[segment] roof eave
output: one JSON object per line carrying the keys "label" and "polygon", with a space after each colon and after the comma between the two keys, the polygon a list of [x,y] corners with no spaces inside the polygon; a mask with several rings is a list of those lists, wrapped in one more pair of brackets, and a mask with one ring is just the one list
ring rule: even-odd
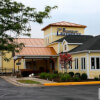
{"label": "roof eave", "polygon": [[50,24],[45,27],[41,29],[43,31],[51,26],[55,26],[64,27],[74,27],[81,28],[85,28],[88,27],[84,25],[80,26],[74,26],[62,25],[63,26],[59,25],[52,25]]}
{"label": "roof eave", "polygon": [[97,52],[95,53],[100,52],[100,50],[82,50],[82,51],[70,52],[69,51],[70,54],[83,53],[89,52],[89,53],[93,52]]}

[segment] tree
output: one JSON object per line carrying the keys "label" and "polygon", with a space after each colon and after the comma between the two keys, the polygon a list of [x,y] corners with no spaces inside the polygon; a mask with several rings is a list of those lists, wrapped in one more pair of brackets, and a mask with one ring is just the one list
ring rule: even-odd
{"label": "tree", "polygon": [[[46,18],[50,18],[50,15],[49,14],[51,10],[57,8],[57,6],[52,7],[48,6],[45,7],[44,11],[36,11],[36,8],[33,8],[27,7],[21,3],[18,3],[14,1],[10,0],[0,0],[0,51],[3,51],[2,54],[0,55],[5,55],[5,52],[4,51],[11,52],[19,52],[24,46],[24,44],[22,43],[17,43],[17,41],[14,41],[20,36],[24,36],[22,35],[29,36],[30,36],[31,27],[30,27],[29,23],[32,22],[36,22],[40,24],[43,23],[43,19]],[[12,35],[7,34],[10,32]],[[5,56],[5,60],[9,60],[6,58]]]}
{"label": "tree", "polygon": [[[66,67],[66,73],[67,71],[67,70],[69,67],[70,65],[72,68],[72,56],[71,55],[67,53],[68,54],[60,54],[60,63],[65,69]],[[69,66],[67,66],[68,64]]]}

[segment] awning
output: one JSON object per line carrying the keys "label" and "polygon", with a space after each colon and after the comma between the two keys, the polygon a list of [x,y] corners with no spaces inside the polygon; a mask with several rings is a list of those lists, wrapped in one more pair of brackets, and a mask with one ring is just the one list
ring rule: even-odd
{"label": "awning", "polygon": [[58,56],[56,52],[53,47],[24,47],[20,52],[15,54],[14,59],[21,58],[21,57],[28,58],[44,58],[57,57]]}

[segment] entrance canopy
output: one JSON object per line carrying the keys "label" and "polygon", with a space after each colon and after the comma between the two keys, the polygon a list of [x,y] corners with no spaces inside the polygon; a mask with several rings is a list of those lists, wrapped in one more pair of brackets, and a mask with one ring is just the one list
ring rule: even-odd
{"label": "entrance canopy", "polygon": [[53,57],[54,58],[58,56],[55,50],[51,47],[25,47],[21,50],[23,51],[19,51],[21,52],[15,54],[14,59],[21,58],[21,57],[26,58],[48,58]]}

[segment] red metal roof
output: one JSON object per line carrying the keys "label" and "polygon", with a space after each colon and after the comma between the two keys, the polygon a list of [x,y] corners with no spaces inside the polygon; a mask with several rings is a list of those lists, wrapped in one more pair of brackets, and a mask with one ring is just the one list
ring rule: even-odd
{"label": "red metal roof", "polygon": [[56,51],[52,48],[54,47],[45,47],[44,44],[44,39],[29,38],[20,38],[15,40],[19,43],[24,43],[25,45],[25,46],[19,53],[15,53],[16,56],[25,56],[23,55],[30,56],[48,56],[57,55]]}
{"label": "red metal roof", "polygon": [[25,47],[19,52],[21,53],[17,53],[14,55],[19,56],[17,55],[24,56],[25,55],[26,56],[30,56],[28,55],[35,56],[48,56],[57,55],[56,51],[51,47]]}
{"label": "red metal roof", "polygon": [[86,28],[87,26],[79,24],[72,23],[63,21],[61,22],[53,23],[48,25],[41,30],[44,30],[51,26],[58,26],[61,27],[59,26],[68,27],[75,27]]}
{"label": "red metal roof", "polygon": [[19,43],[24,43],[26,47],[32,47],[30,46],[35,47],[44,47],[44,39],[36,38],[19,38],[14,40]]}

